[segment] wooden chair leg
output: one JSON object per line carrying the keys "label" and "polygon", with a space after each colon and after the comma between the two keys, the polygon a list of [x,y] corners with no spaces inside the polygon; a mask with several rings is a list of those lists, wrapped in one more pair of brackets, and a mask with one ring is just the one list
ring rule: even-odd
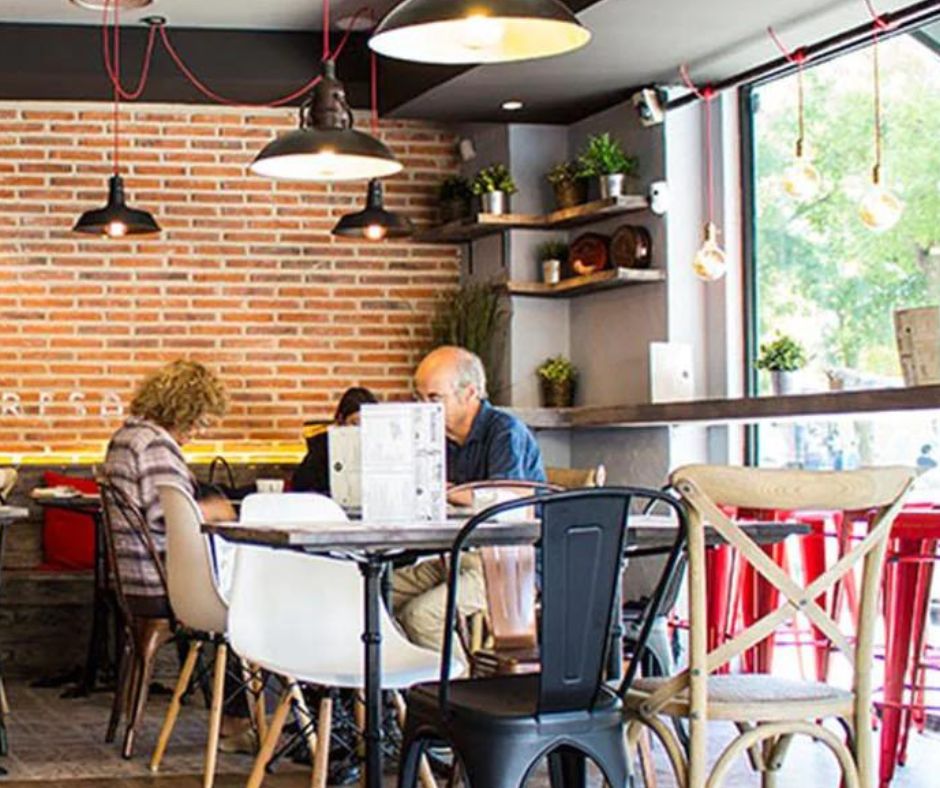
{"label": "wooden chair leg", "polygon": [[327,779],[328,763],[331,737],[332,708],[333,704],[332,697],[326,693],[321,700],[320,704],[318,724],[318,739],[319,745],[316,749],[311,784],[312,788],[325,788]]}
{"label": "wooden chair leg", "polygon": [[135,737],[141,722],[149,693],[149,684],[152,677],[155,658],[159,648],[171,639],[172,633],[168,619],[142,619],[135,634],[136,678],[134,684],[134,691],[122,751],[122,757],[128,759],[132,758]]}
{"label": "wooden chair leg", "polygon": [[226,670],[227,644],[222,642],[217,645],[213,677],[213,688],[204,765],[203,788],[212,788],[214,780],[219,741],[224,693],[224,686]]}
{"label": "wooden chair leg", "polygon": [[265,685],[261,667],[242,662],[243,675],[247,690],[251,693],[252,701],[248,704],[253,723],[258,733],[258,740],[262,741],[266,738],[267,730],[267,723],[264,692]]}
{"label": "wooden chair leg", "polygon": [[640,733],[639,738],[637,742],[640,768],[644,783],[644,788],[656,788],[657,784],[656,772],[648,730],[644,728]]}
{"label": "wooden chair leg", "polygon": [[190,643],[186,658],[183,665],[156,744],[150,763],[150,770],[154,773],[158,770],[173,730],[181,707],[181,699],[187,689],[196,664],[199,652],[202,647],[202,641],[193,639]]}
{"label": "wooden chair leg", "polygon": [[[426,757],[422,754],[419,765],[419,781],[423,788],[437,788],[437,784]],[[392,698],[394,703],[399,724],[404,731],[406,712],[406,705],[403,698],[399,692],[393,691]]]}
{"label": "wooden chair leg", "polygon": [[308,707],[301,688],[297,683],[292,682],[289,688],[297,710],[300,723],[303,729],[305,740],[306,740],[311,759],[311,765],[313,768],[318,747],[319,736],[315,728],[314,718]]}
{"label": "wooden chair leg", "polygon": [[262,783],[267,765],[274,752],[291,706],[292,698],[289,686],[284,692],[273,715],[264,740],[254,763],[252,771],[246,784],[246,788],[259,788]]}
{"label": "wooden chair leg", "polygon": [[0,715],[8,715],[10,712],[10,708],[2,677],[0,675]]}

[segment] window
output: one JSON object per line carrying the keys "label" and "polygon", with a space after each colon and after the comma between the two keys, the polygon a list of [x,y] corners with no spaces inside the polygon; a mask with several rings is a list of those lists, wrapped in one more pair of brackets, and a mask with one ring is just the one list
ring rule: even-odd
{"label": "window", "polygon": [[[895,36],[880,43],[884,159],[883,182],[905,202],[904,212],[894,229],[874,234],[859,219],[858,206],[870,183],[874,154],[872,47],[866,47],[805,69],[806,141],[809,155],[822,177],[822,187],[813,199],[796,203],[782,188],[782,175],[793,159],[797,128],[797,74],[752,87],[749,93],[753,227],[753,270],[750,307],[751,347],[785,333],[803,343],[810,360],[798,383],[802,390],[816,392],[844,388],[878,388],[901,384],[892,313],[898,308],[940,304],[940,115],[940,22],[919,31]],[[921,463],[923,468],[940,459],[940,412],[819,423],[764,425],[755,431],[758,464],[826,468],[888,462]],[[752,393],[770,394],[770,376],[763,372],[753,380]]]}

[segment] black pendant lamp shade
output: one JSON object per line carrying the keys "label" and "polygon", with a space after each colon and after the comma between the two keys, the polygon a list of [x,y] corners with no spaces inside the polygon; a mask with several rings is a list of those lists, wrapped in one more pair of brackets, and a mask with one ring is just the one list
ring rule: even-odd
{"label": "black pendant lamp shade", "polygon": [[381,20],[369,42],[371,49],[385,56],[419,62],[450,64],[509,62],[557,55],[577,49],[587,44],[592,34],[577,19],[573,12],[561,0],[403,0]]}
{"label": "black pendant lamp shade", "polygon": [[261,151],[250,166],[251,171],[262,176],[280,180],[329,182],[366,179],[391,175],[401,171],[403,166],[383,143],[371,136],[354,129],[352,113],[346,100],[343,85],[335,76],[335,63],[328,59],[324,64],[324,75],[300,110],[300,128],[276,138]]}
{"label": "black pendant lamp shade", "polygon": [[403,238],[413,234],[413,225],[408,218],[386,210],[383,203],[383,190],[381,182],[373,178],[369,183],[365,210],[343,215],[332,231],[333,235],[379,241],[388,238]]}
{"label": "black pendant lamp shade", "polygon": [[147,211],[131,208],[126,205],[123,180],[120,175],[114,174],[109,180],[108,202],[105,207],[84,212],[73,228],[74,232],[110,237],[114,238],[126,236],[153,235],[160,233],[161,229],[152,215]]}

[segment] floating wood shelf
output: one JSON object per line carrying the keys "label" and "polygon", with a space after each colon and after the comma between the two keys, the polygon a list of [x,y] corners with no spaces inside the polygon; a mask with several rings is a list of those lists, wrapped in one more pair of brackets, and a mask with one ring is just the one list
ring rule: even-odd
{"label": "floating wood shelf", "polygon": [[511,409],[514,413],[534,429],[640,428],[680,424],[700,423],[713,424],[793,419],[802,417],[822,418],[852,414],[926,410],[940,410],[940,385],[915,387],[833,392],[787,396],[776,396],[611,406],[588,406],[564,408]]}
{"label": "floating wood shelf", "polygon": [[423,243],[458,243],[465,242],[511,229],[530,229],[539,230],[564,229],[583,225],[626,213],[642,211],[648,207],[648,199],[639,195],[626,195],[591,202],[545,214],[493,214],[479,213],[465,219],[421,230],[415,234],[414,240]]}
{"label": "floating wood shelf", "polygon": [[639,269],[618,268],[599,271],[592,274],[565,279],[556,284],[547,284],[539,282],[531,282],[509,281],[504,284],[510,295],[552,298],[562,298],[573,297],[597,291],[662,281],[666,280],[664,271],[652,269]]}

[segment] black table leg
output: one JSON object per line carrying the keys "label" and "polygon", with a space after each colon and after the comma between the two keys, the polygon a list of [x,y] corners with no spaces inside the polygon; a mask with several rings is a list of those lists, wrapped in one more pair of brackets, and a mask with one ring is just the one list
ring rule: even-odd
{"label": "black table leg", "polygon": [[365,729],[364,733],[365,753],[364,788],[381,788],[382,778],[381,674],[380,586],[383,566],[380,561],[370,558],[359,565],[364,580],[365,629],[362,636],[364,646],[365,712]]}

